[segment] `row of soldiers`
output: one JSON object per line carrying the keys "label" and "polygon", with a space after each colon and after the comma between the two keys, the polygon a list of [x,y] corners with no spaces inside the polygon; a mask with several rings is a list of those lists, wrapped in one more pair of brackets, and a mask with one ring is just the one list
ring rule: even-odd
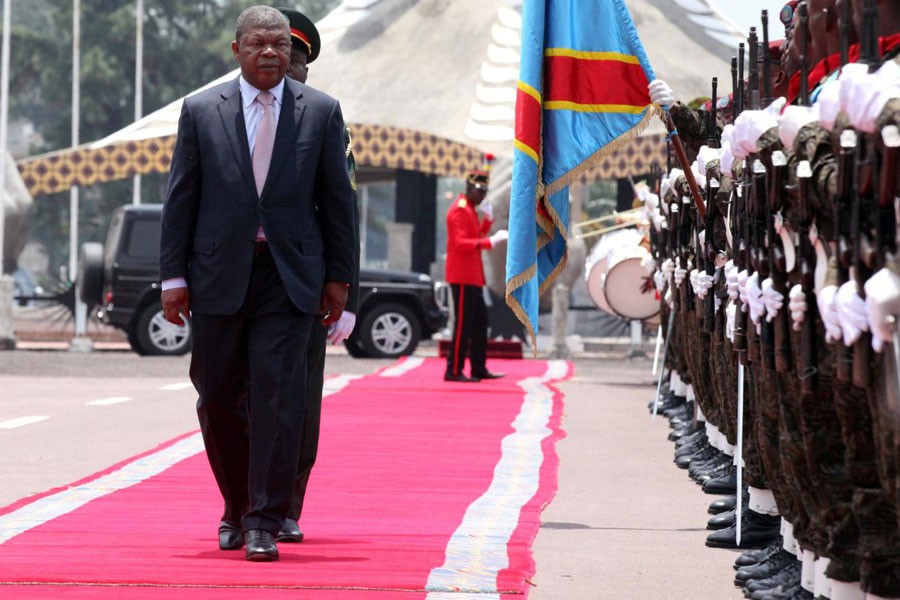
{"label": "row of soldiers", "polygon": [[900,256],[897,237],[900,206],[900,2],[893,0],[790,0],[781,12],[786,39],[770,44],[765,12],[759,40],[755,28],[732,62],[732,94],[719,100],[715,81],[707,110],[692,110],[674,101],[674,92],[661,80],[650,84],[651,99],[666,108],[686,147],[685,165],[695,156],[690,168],[671,168],[661,179],[657,190],[641,192],[649,222],[652,258],[647,266],[660,293],[669,380],[651,407],[671,418],[677,461],[709,493],[723,495],[712,503],[707,546],[748,549],[736,559],[736,582],[750,598],[900,599]]}

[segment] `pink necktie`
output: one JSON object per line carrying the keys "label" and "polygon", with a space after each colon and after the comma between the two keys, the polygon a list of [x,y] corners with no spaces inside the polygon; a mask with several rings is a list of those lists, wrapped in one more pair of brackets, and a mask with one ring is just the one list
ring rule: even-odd
{"label": "pink necktie", "polygon": [[253,172],[258,194],[261,195],[266,179],[272,155],[275,137],[276,126],[273,107],[274,97],[269,91],[262,91],[256,96],[256,101],[262,105],[263,113],[257,130],[252,160]]}

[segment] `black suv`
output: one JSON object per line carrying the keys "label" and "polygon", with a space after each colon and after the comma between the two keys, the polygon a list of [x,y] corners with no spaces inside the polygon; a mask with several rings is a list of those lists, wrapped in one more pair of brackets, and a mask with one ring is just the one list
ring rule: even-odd
{"label": "black suv", "polygon": [[[191,344],[190,326],[176,326],[165,320],[161,307],[158,274],[161,204],[125,205],[113,213],[105,245],[85,242],[81,247],[76,281],[79,296],[102,321],[125,331],[132,348],[141,355],[180,355],[189,351]],[[427,339],[446,324],[446,289],[426,275],[408,272],[362,269],[360,275],[360,299],[355,330],[345,344],[349,353],[355,357],[394,357],[411,354],[422,338]]]}

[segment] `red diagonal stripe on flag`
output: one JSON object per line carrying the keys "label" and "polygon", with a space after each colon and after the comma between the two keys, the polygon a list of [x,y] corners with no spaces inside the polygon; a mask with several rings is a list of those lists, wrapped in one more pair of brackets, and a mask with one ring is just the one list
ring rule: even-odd
{"label": "red diagonal stripe on flag", "polygon": [[625,62],[618,60],[577,58],[570,56],[546,56],[545,61],[545,102],[568,102],[584,105],[622,105],[644,107],[649,103],[647,87],[648,81],[640,64]]}
{"label": "red diagonal stripe on flag", "polygon": [[[517,90],[515,128],[516,145],[531,156],[536,160],[540,150],[542,108],[539,99],[535,97],[537,91],[520,84]],[[527,152],[522,146],[527,147],[532,152]]]}

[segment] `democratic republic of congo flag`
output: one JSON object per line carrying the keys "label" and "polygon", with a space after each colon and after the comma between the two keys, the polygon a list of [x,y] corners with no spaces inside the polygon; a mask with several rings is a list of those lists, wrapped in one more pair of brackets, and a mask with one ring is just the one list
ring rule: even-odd
{"label": "democratic republic of congo flag", "polygon": [[524,0],[522,8],[522,46],[515,118],[515,140],[506,273],[506,301],[529,331],[535,349],[539,297],[566,266],[569,211],[568,185],[581,174],[623,144],[637,136],[659,109],[649,100],[648,83],[655,77],[623,0]]}

